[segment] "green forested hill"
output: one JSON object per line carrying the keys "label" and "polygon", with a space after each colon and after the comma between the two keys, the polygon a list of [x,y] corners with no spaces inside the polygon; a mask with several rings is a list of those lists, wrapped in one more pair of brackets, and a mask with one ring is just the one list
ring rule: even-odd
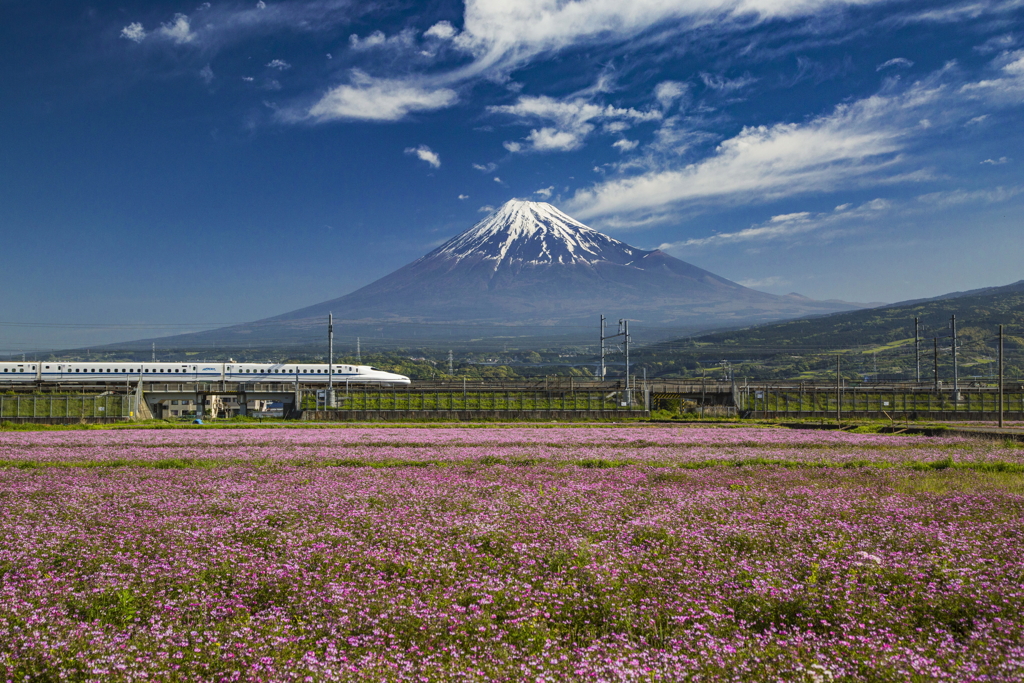
{"label": "green forested hill", "polygon": [[920,319],[922,381],[933,381],[937,363],[939,379],[948,379],[953,375],[949,325],[951,316],[956,314],[960,373],[963,378],[992,378],[996,367],[998,325],[1003,324],[1007,377],[1024,377],[1024,280],[1010,285],[949,294],[931,299],[907,301],[881,307],[711,333],[693,338],[653,344],[636,351],[637,366],[644,366],[653,376],[677,376],[722,375],[728,366],[735,376],[756,379],[820,379],[835,374],[835,356],[841,355],[843,372],[847,377],[909,379],[916,377],[916,356],[914,346],[914,317]]}
{"label": "green forested hill", "polygon": [[996,334],[999,324],[1004,324],[1006,334],[1018,337],[1024,336],[1024,280],[1010,285],[947,295],[937,298],[904,302],[881,307],[757,326],[734,331],[713,333],[699,337],[699,342],[717,345],[734,345],[747,348],[762,347],[781,350],[787,348],[826,351],[885,345],[914,338],[914,317],[920,320],[921,336],[925,339],[948,336],[951,315],[957,315],[958,334],[964,343],[991,338]]}

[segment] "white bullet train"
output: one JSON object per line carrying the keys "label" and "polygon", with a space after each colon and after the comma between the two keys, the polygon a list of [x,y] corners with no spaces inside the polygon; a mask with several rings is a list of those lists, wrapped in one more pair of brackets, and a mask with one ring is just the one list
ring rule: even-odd
{"label": "white bullet train", "polygon": [[[0,384],[47,382],[59,383],[120,384],[139,381],[156,382],[224,381],[250,383],[261,382],[278,382],[327,383],[331,378],[327,364],[271,364],[227,362],[195,362],[179,363],[124,361],[119,362],[0,362]],[[333,368],[333,381],[335,385],[350,383],[381,385],[409,385],[411,380],[406,376],[388,372],[368,366],[335,364]]]}

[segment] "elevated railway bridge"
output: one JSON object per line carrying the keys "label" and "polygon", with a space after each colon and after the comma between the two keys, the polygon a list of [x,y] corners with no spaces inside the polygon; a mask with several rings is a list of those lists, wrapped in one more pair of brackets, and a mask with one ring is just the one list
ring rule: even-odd
{"label": "elevated railway bridge", "polygon": [[[656,410],[741,415],[756,418],[880,418],[884,419],[993,420],[998,408],[997,387],[962,383],[955,398],[949,384],[863,383],[835,385],[829,382],[786,382],[754,383],[713,380],[652,379],[632,381],[628,389],[623,378],[607,380],[573,377],[551,377],[526,380],[454,379],[414,381],[410,386],[385,386],[339,382],[335,385],[337,409],[323,410],[323,383],[283,382],[141,382],[117,384],[44,383],[0,385],[0,420],[109,421],[170,417],[168,407],[174,401],[195,410],[196,417],[210,417],[207,398],[230,397],[239,415],[245,415],[249,401],[262,400],[281,404],[283,417],[311,420],[401,419],[407,417],[431,417],[457,420],[478,417],[581,419],[589,417],[642,416]],[[1003,405],[1008,418],[1024,420],[1024,383],[1007,384]]]}

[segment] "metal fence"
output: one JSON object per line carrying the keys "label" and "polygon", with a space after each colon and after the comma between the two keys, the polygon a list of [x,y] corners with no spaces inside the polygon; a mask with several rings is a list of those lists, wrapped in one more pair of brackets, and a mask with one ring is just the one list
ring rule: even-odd
{"label": "metal fence", "polygon": [[121,394],[95,395],[71,395],[24,394],[20,395],[0,395],[0,419],[5,418],[128,418],[133,410],[133,397]]}
{"label": "metal fence", "polygon": [[[419,388],[393,387],[369,387],[336,392],[337,411],[577,411],[600,412],[645,411],[646,395],[643,391],[633,391],[628,398],[625,391],[588,391],[458,390],[424,390]],[[304,394],[301,407],[307,410],[325,410],[324,392]]]}
{"label": "metal fence", "polygon": [[[843,415],[856,416],[914,415],[924,418],[931,417],[975,419],[980,415],[993,415],[999,412],[999,393],[992,387],[961,388],[957,398],[950,389],[890,388],[881,390],[873,387],[850,387],[828,390],[817,387],[799,387],[763,385],[742,388],[740,397],[742,408],[757,417],[772,417],[778,415],[803,416],[834,415],[838,412]],[[1003,394],[1003,411],[1009,419],[1024,419],[1024,388]]]}

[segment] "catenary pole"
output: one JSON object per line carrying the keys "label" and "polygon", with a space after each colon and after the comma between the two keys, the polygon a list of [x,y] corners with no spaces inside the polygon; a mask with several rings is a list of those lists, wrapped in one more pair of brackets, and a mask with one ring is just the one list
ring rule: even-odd
{"label": "catenary pole", "polygon": [[939,385],[938,360],[938,349],[937,338],[933,338],[933,370],[934,390],[938,393]]}
{"label": "catenary pole", "polygon": [[916,381],[919,385],[921,381],[921,365],[920,342],[921,341],[919,331],[919,317],[914,317],[915,333],[915,346],[916,368]]}
{"label": "catenary pole", "polygon": [[1001,430],[1004,426],[1004,342],[1003,325],[999,325],[998,356],[998,426]]}
{"label": "catenary pole", "polygon": [[333,313],[329,313],[328,328],[329,355],[328,382],[327,399],[326,403],[328,408],[336,408],[336,403],[333,385],[333,340],[334,336],[333,323]]}
{"label": "catenary pole", "polygon": [[603,382],[606,376],[605,355],[605,329],[606,319],[603,313],[600,317],[600,378]]}
{"label": "catenary pole", "polygon": [[951,341],[953,368],[953,391],[954,411],[957,410],[960,398],[958,384],[958,371],[957,348],[957,335],[955,315],[951,315]]}
{"label": "catenary pole", "polygon": [[840,392],[841,386],[840,384],[841,380],[841,356],[837,354],[836,361],[836,412],[837,426],[841,426],[841,396]]}

